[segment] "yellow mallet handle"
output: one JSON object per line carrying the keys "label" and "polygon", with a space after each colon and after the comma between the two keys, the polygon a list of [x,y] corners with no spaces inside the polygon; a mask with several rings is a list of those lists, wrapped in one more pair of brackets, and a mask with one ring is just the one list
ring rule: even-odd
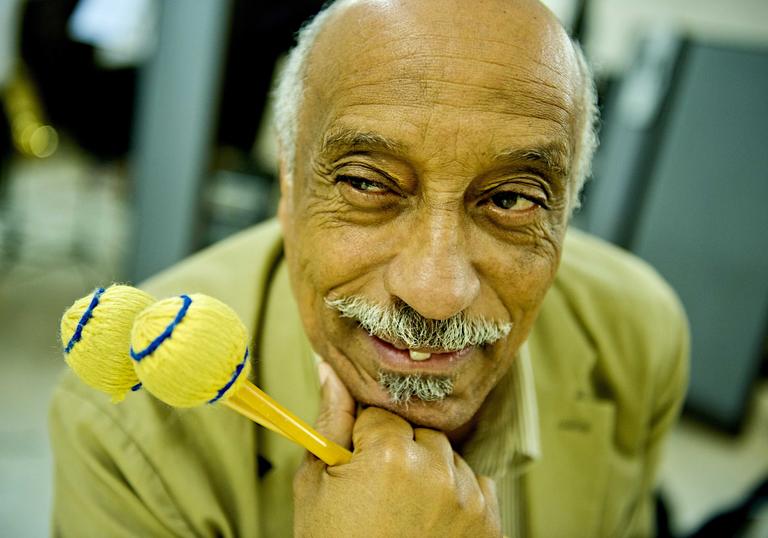
{"label": "yellow mallet handle", "polygon": [[236,394],[223,401],[223,404],[260,425],[295,442],[296,441],[261,415],[247,402],[239,397]]}
{"label": "yellow mallet handle", "polygon": [[326,438],[254,385],[251,381],[246,380],[237,392],[227,399],[225,403],[242,414],[295,442],[304,447],[327,464],[332,466],[349,462],[352,456],[351,452]]}

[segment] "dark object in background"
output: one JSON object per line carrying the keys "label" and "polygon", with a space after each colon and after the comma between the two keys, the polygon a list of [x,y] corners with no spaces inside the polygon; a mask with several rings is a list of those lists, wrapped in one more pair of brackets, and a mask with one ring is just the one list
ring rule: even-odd
{"label": "dark object in background", "polygon": [[219,145],[234,147],[246,152],[250,152],[257,134],[272,81],[273,70],[277,59],[294,45],[294,36],[303,22],[316,13],[325,3],[321,0],[299,0],[276,2],[262,2],[250,0],[236,0],[232,8],[229,44],[227,49],[217,138]]}
{"label": "dark object in background", "polygon": [[[156,229],[144,235],[142,226],[154,226],[158,217],[156,209],[147,209],[139,200],[164,197],[170,183],[169,172],[183,175],[180,185],[190,185],[185,197],[190,223],[182,223],[182,227],[199,231],[189,246],[194,249],[271,216],[275,179],[267,166],[255,161],[252,149],[260,126],[277,59],[293,45],[295,33],[304,21],[323,5],[319,0],[289,0],[278,3],[237,0],[223,2],[216,8],[227,14],[228,35],[222,74],[201,83],[215,88],[201,115],[207,117],[204,127],[199,124],[163,118],[163,111],[154,111],[152,115],[172,132],[174,127],[184,131],[184,138],[205,140],[201,147],[182,155],[161,154],[150,159],[155,168],[161,160],[167,166],[163,172],[137,177],[142,157],[141,143],[148,135],[134,115],[148,103],[134,103],[139,97],[136,69],[104,69],[96,60],[98,51],[91,46],[74,41],[69,34],[70,20],[79,0],[29,0],[22,14],[22,55],[40,94],[43,107],[50,122],[89,153],[103,160],[121,159],[133,151],[133,180],[142,183],[143,187],[134,186],[134,207],[138,214],[135,221],[142,223],[135,232],[142,237],[157,238]],[[151,62],[140,75],[144,89],[151,72],[154,89],[162,95],[162,86],[174,86],[167,69],[159,74],[151,70]],[[183,18],[182,2],[160,3],[161,27],[164,15]],[[175,42],[172,33],[159,36],[159,51],[172,49]],[[188,28],[189,21],[175,19],[171,21]],[[135,193],[151,191],[145,199]],[[186,62],[201,58],[191,53]],[[233,186],[240,188],[237,196],[232,196]],[[201,86],[187,86],[192,93]],[[239,204],[222,203],[235,198]],[[259,200],[247,206],[242,201]],[[141,136],[143,140],[132,141],[133,136]],[[169,234],[178,239],[178,232]]]}
{"label": "dark object in background", "polygon": [[96,64],[93,47],[73,41],[68,34],[68,22],[78,0],[28,0],[23,7],[20,52],[37,87],[48,118],[56,128],[66,132],[85,150],[102,159],[109,160],[125,156],[129,150],[132,131],[136,74],[135,69],[105,69]]}
{"label": "dark object in background", "polygon": [[8,165],[12,151],[12,146],[10,134],[10,127],[4,109],[0,105],[0,274],[7,263],[9,258],[15,258],[15,256],[11,256],[9,244],[12,244],[12,238],[8,237],[11,227],[4,222],[7,218],[9,201],[8,198],[9,182]]}
{"label": "dark object in background", "polygon": [[754,526],[758,524],[758,517],[768,517],[764,514],[768,511],[768,476],[747,495],[743,502],[713,517],[705,523],[695,532],[687,538],[720,538],[724,537],[737,538],[749,536],[758,536],[752,533]]}
{"label": "dark object in background", "polygon": [[10,126],[4,108],[0,105],[0,198],[2,198],[3,180],[4,177],[3,170],[12,152],[12,145],[10,131]]}
{"label": "dark object in background", "polygon": [[219,148],[213,169],[218,169],[210,179],[203,206],[203,214],[206,224],[200,245],[207,245],[222,239],[241,229],[272,216],[276,205],[277,182],[268,163],[255,162],[252,149],[262,123],[268,96],[272,86],[275,65],[279,58],[294,45],[294,37],[301,25],[321,8],[324,2],[320,0],[291,1],[278,3],[238,0],[233,3],[230,24],[230,33],[224,68],[224,81],[220,97],[220,112],[216,137]]}
{"label": "dark object in background", "polygon": [[[68,34],[68,22],[79,0],[28,0],[22,14],[21,53],[38,88],[49,119],[59,129],[65,131],[87,151],[103,159],[120,158],[128,153],[132,137],[136,78],[136,69],[106,69],[97,64],[92,46],[73,41]],[[292,46],[294,35],[303,21],[319,10],[324,2],[317,0],[284,1],[279,3],[238,0],[233,5],[228,46],[222,85],[216,142],[220,146],[231,146],[249,155],[259,127],[277,58]]]}
{"label": "dark object in background", "polygon": [[655,494],[655,519],[656,527],[655,538],[674,538],[671,528],[671,521],[668,502],[663,494],[659,490]]}
{"label": "dark object in background", "polygon": [[10,183],[9,164],[14,150],[12,141],[10,124],[4,107],[0,102],[0,277],[6,269],[12,266],[18,256],[18,230],[9,223],[12,219],[10,204]]}
{"label": "dark object in background", "polygon": [[768,214],[764,202],[768,197],[768,154],[765,150],[768,126],[768,49],[749,49],[682,41],[678,45],[661,35],[662,42],[648,43],[636,70],[631,70],[607,99],[602,146],[595,160],[595,175],[580,218],[588,230],[628,248],[652,264],[674,286],[684,304],[691,323],[692,345],[691,381],[685,409],[730,432],[739,431],[747,412],[746,406],[762,362],[768,321],[768,255],[764,230],[768,230]]}

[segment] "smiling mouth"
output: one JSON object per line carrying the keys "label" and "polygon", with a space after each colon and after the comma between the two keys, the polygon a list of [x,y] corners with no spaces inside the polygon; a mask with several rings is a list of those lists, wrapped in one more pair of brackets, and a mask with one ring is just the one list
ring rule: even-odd
{"label": "smiling mouth", "polygon": [[463,351],[462,349],[454,350],[431,348],[410,348],[404,343],[400,341],[390,341],[389,339],[373,336],[379,340],[384,344],[387,344],[400,351],[407,352],[411,360],[419,362],[429,360],[431,359],[433,355],[440,357],[459,354]]}
{"label": "smiling mouth", "polygon": [[471,346],[458,350],[452,350],[428,348],[409,348],[401,342],[391,342],[376,336],[366,333],[367,337],[372,344],[380,364],[386,369],[395,371],[433,373],[439,374],[453,370],[458,363],[467,358],[476,348]]}

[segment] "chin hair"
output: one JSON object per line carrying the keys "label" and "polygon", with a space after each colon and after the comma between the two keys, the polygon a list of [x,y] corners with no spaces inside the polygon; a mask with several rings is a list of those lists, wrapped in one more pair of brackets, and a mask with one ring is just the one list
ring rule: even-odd
{"label": "chin hair", "polygon": [[426,402],[437,402],[442,401],[452,394],[454,388],[452,378],[443,376],[433,376],[418,374],[398,374],[381,369],[378,374],[378,383],[389,395],[391,404],[405,405],[414,400]]}

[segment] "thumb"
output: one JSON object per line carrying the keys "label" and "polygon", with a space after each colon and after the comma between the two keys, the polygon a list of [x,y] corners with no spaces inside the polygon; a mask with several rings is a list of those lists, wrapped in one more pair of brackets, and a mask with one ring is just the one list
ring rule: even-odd
{"label": "thumb", "polygon": [[317,367],[321,385],[321,398],[319,414],[315,426],[318,431],[333,441],[346,448],[350,448],[355,417],[356,404],[346,387],[328,363],[321,361]]}

